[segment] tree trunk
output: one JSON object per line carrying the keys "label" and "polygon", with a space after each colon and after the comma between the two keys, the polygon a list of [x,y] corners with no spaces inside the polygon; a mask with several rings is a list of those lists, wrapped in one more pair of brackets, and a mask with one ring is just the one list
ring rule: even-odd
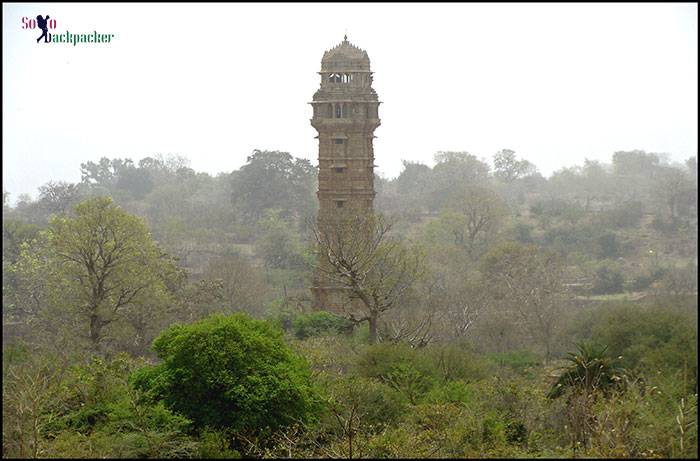
{"label": "tree trunk", "polygon": [[90,316],[90,339],[95,351],[99,350],[99,345],[101,334],[102,323],[99,318],[95,313]]}
{"label": "tree trunk", "polygon": [[371,313],[369,319],[369,344],[376,344],[377,340],[377,331],[378,315],[375,313]]}

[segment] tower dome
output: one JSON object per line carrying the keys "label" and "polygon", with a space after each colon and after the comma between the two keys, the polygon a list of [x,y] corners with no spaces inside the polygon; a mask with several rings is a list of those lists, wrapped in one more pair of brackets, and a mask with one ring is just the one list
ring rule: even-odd
{"label": "tower dome", "polygon": [[370,71],[370,61],[367,52],[350,43],[345,36],[342,42],[324,53],[321,64],[321,72],[336,71]]}

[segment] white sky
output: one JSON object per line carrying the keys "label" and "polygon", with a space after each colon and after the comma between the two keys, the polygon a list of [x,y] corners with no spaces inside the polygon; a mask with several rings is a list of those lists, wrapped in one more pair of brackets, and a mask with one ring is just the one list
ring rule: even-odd
{"label": "white sky", "polygon": [[[394,178],[401,170],[401,159],[433,164],[432,155],[439,150],[465,150],[486,159],[504,147],[533,162],[546,175],[559,168],[582,163],[584,157],[609,161],[614,151],[637,149],[669,153],[671,160],[681,161],[697,153],[698,55],[697,4],[362,4],[3,4],[3,187],[14,201],[21,192],[36,196],[36,188],[50,180],[80,181],[80,163],[105,156],[138,159],[159,153],[186,155],[194,169],[214,174],[239,169],[254,149],[284,150],[317,163],[316,131],[309,124],[312,96],[319,86],[320,61],[324,51],[339,43],[347,29],[349,40],[369,53],[383,124],[376,130],[375,154],[380,174]],[[56,32],[115,33],[112,44],[36,44],[37,30],[21,30],[21,16],[34,17],[48,14],[59,22]]]}

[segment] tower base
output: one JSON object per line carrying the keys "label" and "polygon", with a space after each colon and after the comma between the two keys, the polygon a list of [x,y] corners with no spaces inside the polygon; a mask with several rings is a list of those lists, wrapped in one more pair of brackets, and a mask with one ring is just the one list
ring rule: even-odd
{"label": "tower base", "polygon": [[350,289],[344,287],[330,286],[313,286],[311,290],[313,297],[313,310],[322,310],[347,317],[358,318],[363,316],[364,305],[360,299],[350,295]]}

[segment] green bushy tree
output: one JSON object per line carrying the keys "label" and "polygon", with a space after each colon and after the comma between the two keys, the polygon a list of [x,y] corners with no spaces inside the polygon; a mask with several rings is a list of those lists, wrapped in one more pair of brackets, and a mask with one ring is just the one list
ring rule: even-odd
{"label": "green bushy tree", "polygon": [[199,427],[229,428],[235,431],[260,432],[268,428],[273,430],[296,421],[307,421],[313,416],[316,406],[307,363],[293,352],[282,340],[283,332],[265,321],[255,320],[244,314],[235,314],[230,316],[213,315],[190,325],[175,325],[164,332],[154,341],[153,348],[163,362],[158,366],[141,369],[133,378],[137,388],[147,391],[150,398],[163,401],[166,406],[187,416]]}

